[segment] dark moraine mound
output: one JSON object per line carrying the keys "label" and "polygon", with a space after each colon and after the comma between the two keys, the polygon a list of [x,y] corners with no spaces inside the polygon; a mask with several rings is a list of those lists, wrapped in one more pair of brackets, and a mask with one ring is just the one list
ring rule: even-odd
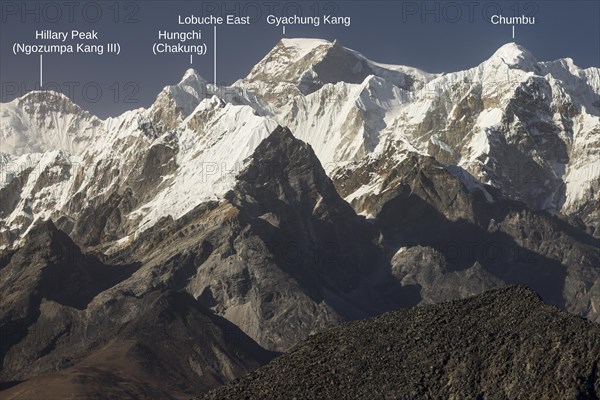
{"label": "dark moraine mound", "polygon": [[306,339],[288,353],[244,377],[209,393],[205,399],[456,399],[598,399],[600,392],[600,325],[563,312],[542,302],[534,292],[522,286],[514,286],[489,292],[464,300],[397,311],[367,320],[343,324]]}

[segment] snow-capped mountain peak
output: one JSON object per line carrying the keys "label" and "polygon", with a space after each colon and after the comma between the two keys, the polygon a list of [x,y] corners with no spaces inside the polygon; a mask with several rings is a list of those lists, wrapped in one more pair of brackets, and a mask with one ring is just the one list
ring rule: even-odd
{"label": "snow-capped mountain peak", "polygon": [[53,101],[68,101],[76,107],[79,108],[79,106],[73,103],[69,97],[62,93],[52,90],[34,90],[25,94],[19,98],[19,101],[24,102],[28,102],[33,101],[38,102],[42,102],[44,101],[49,103]]}
{"label": "snow-capped mountain peak", "polygon": [[53,91],[33,91],[8,103],[2,104],[0,116],[0,139],[2,143],[1,151],[16,156],[29,153],[57,150],[65,150],[75,154],[81,153],[102,129],[103,121],[99,118],[82,109],[64,94]]}
{"label": "snow-capped mountain peak", "polygon": [[196,93],[196,95],[206,88],[206,86],[208,83],[194,68],[188,68],[179,83],[175,85],[170,86],[173,91],[173,86],[175,86],[187,92],[192,94]]}
{"label": "snow-capped mountain peak", "polygon": [[193,68],[188,68],[184,74],[180,82],[180,84],[185,82],[189,79],[193,79],[199,81],[204,81],[203,77]]}
{"label": "snow-capped mountain peak", "polygon": [[274,49],[286,49],[290,53],[291,61],[298,61],[319,47],[323,47],[327,48],[332,47],[334,43],[322,39],[302,38],[282,38]]}
{"label": "snow-capped mountain peak", "polygon": [[539,70],[538,64],[536,59],[530,51],[514,42],[510,42],[500,47],[487,62],[490,63],[494,63],[500,61],[507,65],[509,68],[518,69],[528,72],[538,72]]}
{"label": "snow-capped mountain peak", "polygon": [[209,91],[208,82],[201,77],[194,69],[190,68],[185,73],[179,83],[165,87],[159,94],[156,100],[149,110],[150,118],[156,122],[159,122],[167,128],[173,128],[191,114],[201,100],[207,97]]}
{"label": "snow-capped mountain peak", "polygon": [[392,65],[373,62],[358,52],[344,47],[337,41],[331,42],[319,39],[282,39],[250,72],[247,77],[235,83],[234,86],[240,87],[261,97],[276,108],[283,107],[297,95],[305,96],[317,91],[327,84],[347,83],[354,84],[360,84],[370,75],[378,76],[405,90],[413,90],[421,87],[436,76],[416,69],[399,65]]}

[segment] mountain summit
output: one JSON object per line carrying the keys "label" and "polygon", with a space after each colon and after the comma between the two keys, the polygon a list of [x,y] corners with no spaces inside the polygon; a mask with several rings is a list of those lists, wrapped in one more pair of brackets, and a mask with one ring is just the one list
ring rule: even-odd
{"label": "mountain summit", "polygon": [[520,45],[513,42],[511,42],[500,47],[487,62],[493,62],[497,60],[500,60],[511,68],[517,68],[527,72],[539,72],[540,70],[537,64],[537,61],[531,52]]}
{"label": "mountain summit", "polygon": [[251,71],[247,77],[237,82],[237,86],[256,91],[263,96],[267,96],[275,106],[282,106],[296,94],[308,95],[318,90],[327,84],[334,84],[342,82],[358,84],[364,81],[370,74],[384,77],[397,86],[409,90],[415,87],[419,87],[433,76],[415,68],[380,64],[367,59],[359,53],[344,47],[337,41],[331,42],[319,39],[300,39],[281,39],[276,45]]}

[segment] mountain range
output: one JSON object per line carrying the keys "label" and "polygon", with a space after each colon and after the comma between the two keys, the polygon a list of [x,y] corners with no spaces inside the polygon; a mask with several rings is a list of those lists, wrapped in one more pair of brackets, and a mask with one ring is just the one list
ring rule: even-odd
{"label": "mountain range", "polygon": [[433,75],[415,68],[374,62],[338,43],[314,39],[282,39],[248,74],[228,87],[214,86],[190,68],[179,83],[164,88],[151,106],[106,119],[95,117],[58,92],[31,92],[0,107],[0,200],[1,374],[8,398],[41,398],[41,387],[57,399],[74,394],[87,398],[97,398],[108,386],[116,398],[182,398],[202,393],[263,365],[308,337],[345,321],[369,318],[389,311],[470,297],[505,285],[528,285],[548,303],[593,321],[600,322],[600,68],[578,68],[570,58],[540,63],[529,51],[514,43],[505,44],[486,61],[465,71]]}

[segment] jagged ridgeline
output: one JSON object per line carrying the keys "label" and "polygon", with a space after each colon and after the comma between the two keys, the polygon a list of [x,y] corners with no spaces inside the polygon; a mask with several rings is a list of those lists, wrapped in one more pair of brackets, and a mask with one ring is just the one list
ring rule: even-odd
{"label": "jagged ridgeline", "polygon": [[[295,360],[299,370],[276,376],[302,389],[314,379],[307,369],[342,385],[353,374],[349,359],[340,358],[340,372],[327,372],[298,356],[322,351],[312,345],[327,337],[344,356],[367,354],[380,358],[427,352],[420,365],[432,374],[419,384],[404,363],[392,373],[364,360],[373,378],[390,377],[382,387],[348,385],[348,399],[383,390],[401,397],[529,397],[588,398],[597,392],[597,326],[578,318],[600,321],[599,185],[600,81],[598,68],[579,69],[571,58],[539,63],[529,51],[513,43],[503,46],[481,64],[465,71],[434,75],[411,67],[377,63],[338,43],[312,39],[283,39],[241,79],[225,89],[208,83],[195,70],[187,70],[179,83],[164,88],[149,108],[129,111],[117,117],[99,119],[58,92],[32,92],[1,106],[0,267],[3,399],[116,397],[163,399],[197,396],[253,370],[312,335],[325,330],[270,366]],[[571,313],[571,317],[542,304],[524,289],[508,289],[450,305],[420,308],[328,330],[341,322],[374,317],[385,312],[465,298],[514,283],[534,289],[545,302]],[[248,388],[248,396],[271,396],[269,367],[218,394]],[[408,341],[380,348],[387,334],[420,335],[439,347]],[[354,331],[382,335],[371,344],[353,341]],[[474,337],[480,319],[482,332],[505,332]],[[473,338],[470,347],[451,338]],[[498,361],[508,351],[513,364]],[[539,329],[542,319],[556,330]],[[546,379],[560,384],[533,384]],[[454,382],[470,382],[462,390]]]}

